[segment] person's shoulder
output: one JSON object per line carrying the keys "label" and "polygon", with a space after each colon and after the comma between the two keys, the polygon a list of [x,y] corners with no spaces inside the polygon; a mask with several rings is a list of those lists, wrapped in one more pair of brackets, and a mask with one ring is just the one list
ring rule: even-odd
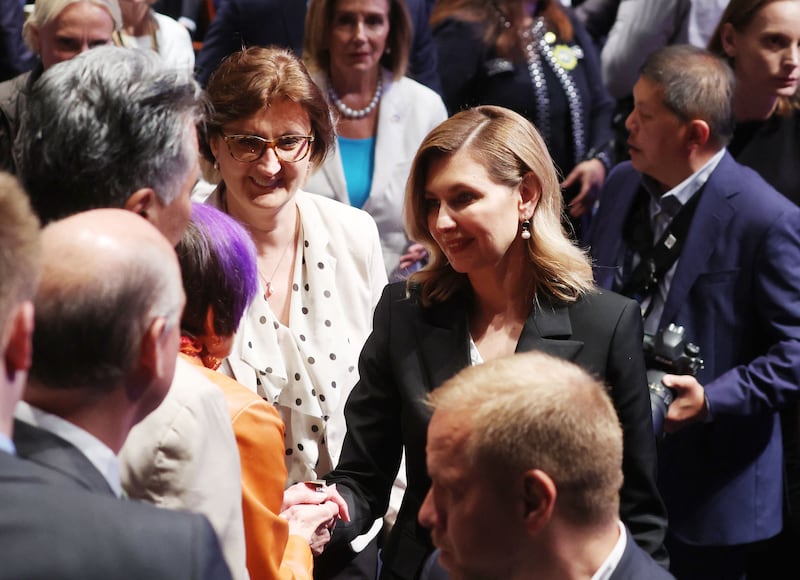
{"label": "person's shoulder", "polygon": [[465,42],[473,42],[475,38],[480,39],[486,30],[486,23],[473,19],[468,16],[452,15],[435,24],[432,29],[434,37],[445,35],[451,38],[461,38]]}
{"label": "person's shoulder", "polygon": [[158,12],[154,12],[154,17],[160,29],[167,35],[191,39],[191,36],[187,29],[175,19],[165,14]]}
{"label": "person's shoulder", "polygon": [[441,101],[441,97],[435,91],[423,84],[407,76],[404,76],[399,79],[390,81],[390,86],[388,90],[392,90],[392,88],[412,96],[416,99],[423,99],[431,101]]}
{"label": "person's shoulder", "polygon": [[638,580],[645,577],[649,580],[675,580],[674,576],[662,567],[643,549],[635,543],[633,537],[628,530],[626,530],[627,538],[625,549],[619,562],[609,578],[609,580]]}
{"label": "person's shoulder", "polygon": [[35,71],[28,71],[6,81],[0,82],[0,110],[8,115],[16,115],[16,103],[17,99],[28,84],[34,72]]}
{"label": "person's shoulder", "polygon": [[210,451],[202,447],[210,440],[217,446],[233,445],[232,430],[226,402],[222,390],[196,367],[178,357],[172,382],[167,395],[158,407],[132,428],[119,455],[125,469],[143,469],[148,471],[156,467],[151,463],[153,454],[169,449],[187,463]]}
{"label": "person's shoulder", "polygon": [[793,216],[800,215],[800,209],[771,185],[755,170],[737,162],[727,151],[709,178],[707,187],[712,187],[727,198],[737,213],[748,221],[755,223],[771,223],[778,216]]}
{"label": "person's shoulder", "polygon": [[0,498],[5,490],[7,491],[3,484],[9,483],[26,484],[31,483],[44,484],[48,484],[52,481],[51,472],[31,462],[10,454],[4,451],[0,451]]}
{"label": "person's shoulder", "polygon": [[223,396],[218,386],[199,368],[178,357],[175,368],[175,372],[170,389],[165,400],[170,399],[183,405],[193,406],[207,400],[212,401],[217,405],[223,400]]}
{"label": "person's shoulder", "polygon": [[[209,567],[199,561],[203,559],[222,559],[217,546],[216,554],[204,555],[209,548],[218,544],[209,523],[203,516],[162,509],[136,501],[127,501],[47,483],[8,481],[4,478],[0,493],[14,493],[13,510],[5,511],[0,526],[0,537],[13,538],[14,554],[7,543],[2,546],[4,566],[0,570],[0,578],[30,577],[89,578],[111,577],[129,579],[147,576],[154,579],[173,579],[194,577],[188,571]],[[33,561],[22,556],[32,549],[49,543],[54,536],[58,538],[58,549],[40,553]],[[218,578],[228,578],[227,570],[222,569]],[[26,573],[18,577],[13,570]],[[10,535],[4,534],[6,525]],[[101,545],[102,553],[96,552]],[[69,532],[78,529],[80,533]]]}
{"label": "person's shoulder", "polygon": [[613,178],[619,179],[628,178],[635,176],[640,177],[640,175],[633,166],[630,160],[626,160],[618,163],[613,166],[607,178],[607,181]]}
{"label": "person's shoulder", "polygon": [[245,412],[255,412],[261,415],[265,415],[278,420],[279,415],[275,408],[260,396],[231,377],[217,371],[203,367],[202,372],[216,384],[223,393],[235,431],[236,420]]}
{"label": "person's shoulder", "polygon": [[322,220],[331,228],[338,229],[347,234],[358,237],[365,227],[376,228],[374,220],[370,214],[365,211],[333,199],[317,194],[304,191],[299,191],[296,195],[302,214],[304,209],[314,208]]}
{"label": "person's shoulder", "polygon": [[583,294],[573,303],[569,306],[574,312],[587,313],[591,318],[598,319],[617,319],[627,310],[634,312],[639,312],[638,304],[632,299],[612,291],[599,288],[597,288],[592,291]]}
{"label": "person's shoulder", "polygon": [[405,121],[423,126],[426,134],[432,124],[437,124],[447,119],[447,112],[444,102],[438,93],[408,76],[404,76],[397,80],[391,79],[390,73],[386,78],[386,96],[392,104],[386,109],[389,114],[396,115],[399,110],[408,109],[411,114],[408,119],[403,119],[402,115],[394,117]]}

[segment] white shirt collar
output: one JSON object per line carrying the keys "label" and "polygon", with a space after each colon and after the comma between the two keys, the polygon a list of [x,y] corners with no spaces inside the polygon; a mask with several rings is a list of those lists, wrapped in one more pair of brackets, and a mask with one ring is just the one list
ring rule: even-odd
{"label": "white shirt collar", "polygon": [[647,190],[650,194],[652,198],[651,209],[659,204],[660,199],[669,196],[676,198],[684,206],[701,188],[707,181],[725,154],[727,150],[723,147],[713,156],[697,171],[670,190],[662,194],[658,193],[658,184],[655,180],[648,176],[644,175],[642,180]]}
{"label": "white shirt collar", "polygon": [[14,445],[13,440],[7,436],[3,433],[0,433],[0,451],[5,452],[12,455],[16,455],[16,449]]}
{"label": "white shirt collar", "polygon": [[618,520],[619,533],[619,537],[614,547],[597,571],[592,575],[591,580],[608,580],[614,572],[622,557],[626,547],[627,541],[627,533],[624,524]]}
{"label": "white shirt collar", "polygon": [[119,461],[115,453],[101,441],[88,432],[74,424],[62,418],[39,409],[21,400],[15,410],[15,417],[19,420],[52,433],[67,441],[80,450],[104,477],[117,497],[122,497],[122,491]]}

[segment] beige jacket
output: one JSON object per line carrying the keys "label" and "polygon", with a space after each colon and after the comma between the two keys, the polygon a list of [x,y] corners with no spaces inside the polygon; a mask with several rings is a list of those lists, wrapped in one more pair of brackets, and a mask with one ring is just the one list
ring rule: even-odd
{"label": "beige jacket", "polygon": [[243,521],[240,460],[225,398],[221,390],[192,365],[179,357],[170,391],[160,406],[132,429],[119,455],[123,488],[130,497],[147,501],[161,507],[198,512],[208,517],[217,534],[233,578],[237,580],[246,580],[248,576],[245,564],[245,543]]}

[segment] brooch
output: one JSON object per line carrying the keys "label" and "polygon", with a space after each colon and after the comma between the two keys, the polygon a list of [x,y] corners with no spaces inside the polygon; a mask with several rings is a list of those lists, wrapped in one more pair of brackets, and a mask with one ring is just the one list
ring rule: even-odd
{"label": "brooch", "polygon": [[578,64],[578,60],[583,57],[583,51],[578,47],[573,47],[563,44],[559,44],[554,47],[552,52],[555,61],[559,66],[565,70],[570,71],[574,70]]}

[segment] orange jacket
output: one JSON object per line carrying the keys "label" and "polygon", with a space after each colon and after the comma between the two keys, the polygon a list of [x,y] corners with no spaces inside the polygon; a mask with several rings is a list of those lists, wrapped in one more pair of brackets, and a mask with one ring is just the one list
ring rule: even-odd
{"label": "orange jacket", "polygon": [[201,369],[223,392],[227,403],[240,456],[242,475],[242,499],[246,547],[246,561],[251,580],[291,580],[312,579],[313,557],[307,541],[299,536],[290,536],[287,521],[279,516],[287,475],[284,457],[284,425],[275,408],[258,395],[226,375],[204,367],[198,358],[180,354]]}

